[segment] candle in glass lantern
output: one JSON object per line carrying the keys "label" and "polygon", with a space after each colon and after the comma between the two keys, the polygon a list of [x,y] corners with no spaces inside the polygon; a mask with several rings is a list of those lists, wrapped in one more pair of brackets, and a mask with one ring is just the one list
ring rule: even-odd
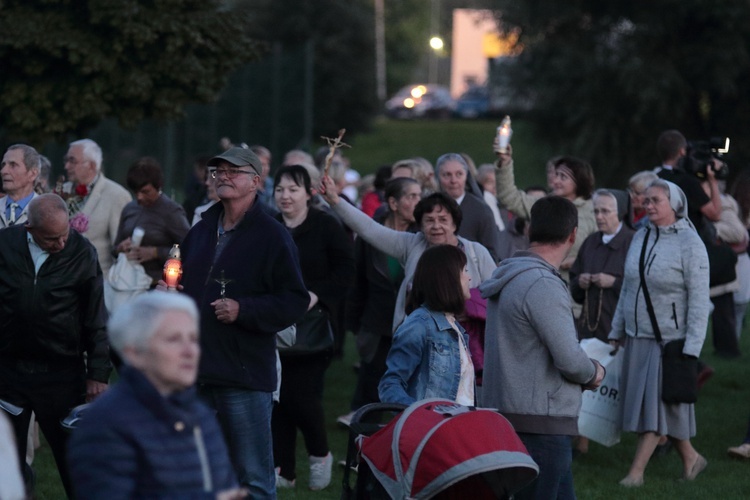
{"label": "candle in glass lantern", "polygon": [[182,274],[182,268],[179,245],[175,243],[169,253],[169,258],[165,263],[164,268],[164,280],[167,285],[169,291],[176,291],[180,279]]}
{"label": "candle in glass lantern", "polygon": [[511,122],[510,117],[506,115],[497,129],[498,145],[499,149],[497,150],[501,153],[506,153],[508,150],[508,146],[513,132],[511,126]]}

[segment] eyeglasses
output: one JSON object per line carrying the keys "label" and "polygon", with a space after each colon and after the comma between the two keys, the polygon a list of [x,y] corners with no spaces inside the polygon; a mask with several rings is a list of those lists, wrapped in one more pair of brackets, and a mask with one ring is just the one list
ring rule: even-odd
{"label": "eyeglasses", "polygon": [[83,162],[79,161],[74,157],[69,156],[65,156],[63,159],[64,164],[68,164],[69,163],[73,165],[76,165]]}
{"label": "eyeglasses", "polygon": [[237,168],[224,168],[208,167],[208,173],[210,174],[211,178],[216,179],[220,175],[226,176],[226,177],[231,179],[235,178],[241,174],[260,175],[253,170],[248,171]]}
{"label": "eyeglasses", "polygon": [[657,205],[667,200],[667,198],[653,197],[649,197],[651,198],[647,198],[643,201],[643,205],[646,206],[653,205]]}

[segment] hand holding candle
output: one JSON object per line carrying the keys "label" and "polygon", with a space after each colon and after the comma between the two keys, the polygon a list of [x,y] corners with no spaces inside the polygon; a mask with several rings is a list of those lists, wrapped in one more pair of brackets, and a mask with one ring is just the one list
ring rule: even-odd
{"label": "hand holding candle", "polygon": [[511,122],[510,117],[506,115],[497,129],[497,136],[498,148],[497,152],[504,154],[508,152],[508,146],[513,132],[511,126]]}

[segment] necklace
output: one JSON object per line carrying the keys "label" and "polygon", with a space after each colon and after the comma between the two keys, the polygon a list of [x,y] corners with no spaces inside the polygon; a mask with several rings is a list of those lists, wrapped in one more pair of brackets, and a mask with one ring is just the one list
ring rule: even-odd
{"label": "necklace", "polygon": [[589,309],[589,288],[585,292],[585,298],[582,312],[582,316],[584,319],[584,323],[589,332],[593,332],[597,330],[599,325],[601,314],[602,308],[603,288],[599,288],[598,306],[597,311],[595,323],[592,327],[590,322]]}

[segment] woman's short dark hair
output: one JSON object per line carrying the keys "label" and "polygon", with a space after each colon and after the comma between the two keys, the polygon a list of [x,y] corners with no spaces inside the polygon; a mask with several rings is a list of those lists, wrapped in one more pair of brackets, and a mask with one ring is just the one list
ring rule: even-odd
{"label": "woman's short dark hair", "polygon": [[150,184],[159,191],[163,186],[163,174],[159,163],[154,157],[143,157],[135,161],[129,168],[126,177],[126,184],[132,191],[136,192]]}
{"label": "woman's short dark hair", "polygon": [[409,314],[423,304],[433,311],[460,314],[464,312],[465,300],[461,280],[461,273],[468,262],[465,253],[457,247],[452,245],[437,245],[426,250],[419,259],[414,275],[411,289],[406,300],[406,313]]}
{"label": "woman's short dark hair", "polygon": [[273,187],[274,191],[284,176],[288,177],[297,185],[303,188],[308,195],[312,195],[311,182],[310,176],[306,168],[300,165],[291,165],[287,166],[283,166],[278,169],[274,177]]}
{"label": "woman's short dark hair", "polygon": [[576,184],[576,196],[586,199],[590,199],[593,191],[595,182],[593,170],[589,163],[581,159],[569,156],[565,156],[557,159],[554,163],[555,169],[562,165],[566,166],[572,171],[573,179]]}
{"label": "woman's short dark hair", "polygon": [[385,186],[392,176],[391,165],[383,165],[377,169],[373,183],[373,187],[377,190],[381,190],[385,188]]}
{"label": "woman's short dark hair", "polygon": [[414,216],[417,224],[421,229],[422,223],[422,219],[425,214],[433,211],[437,206],[441,206],[450,213],[456,228],[456,233],[458,232],[462,218],[460,207],[454,199],[441,192],[436,192],[424,198],[417,203],[414,212]]}

